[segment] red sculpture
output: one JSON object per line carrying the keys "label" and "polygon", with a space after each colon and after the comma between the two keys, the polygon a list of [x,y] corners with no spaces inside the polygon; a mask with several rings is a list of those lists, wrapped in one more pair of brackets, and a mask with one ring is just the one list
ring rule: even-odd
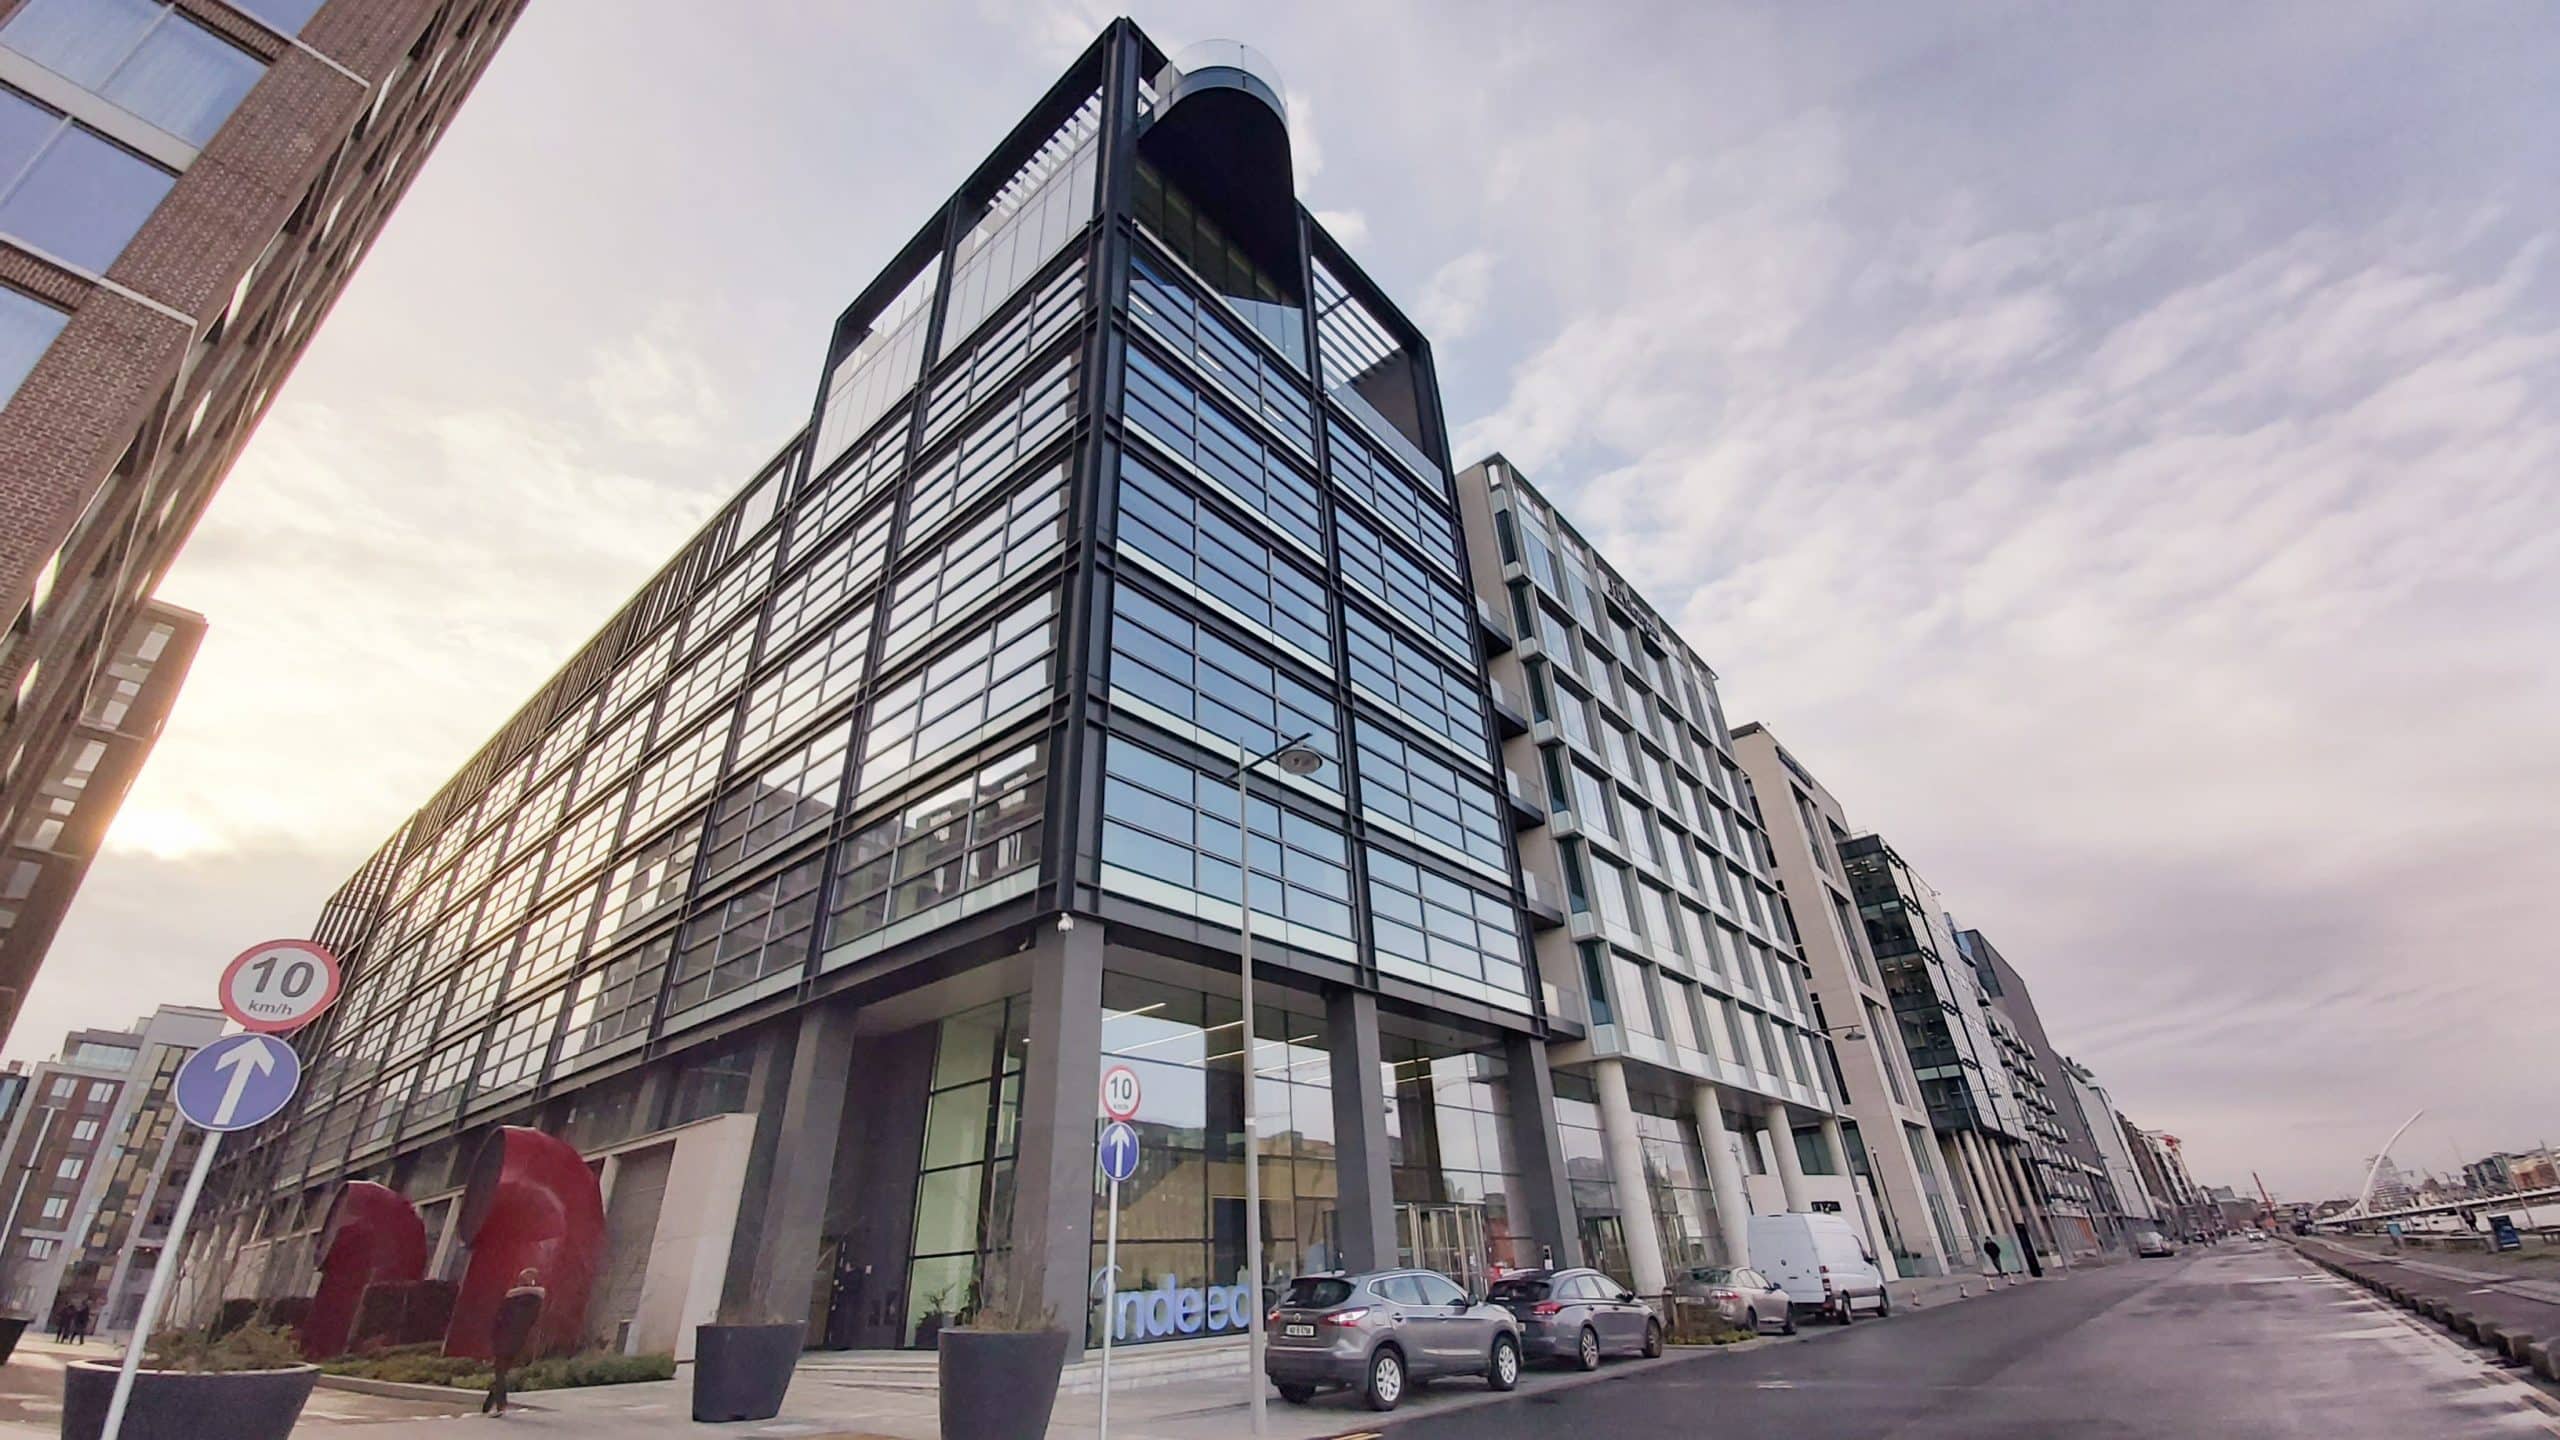
{"label": "red sculpture", "polygon": [[492,1327],[499,1303],[523,1270],[534,1270],[548,1295],[528,1353],[542,1355],[573,1352],[582,1342],[588,1298],[605,1251],[603,1207],[597,1175],[573,1147],[549,1134],[527,1128],[503,1127],[489,1137],[474,1160],[459,1219],[460,1234],[471,1254],[445,1335],[444,1354],[488,1358],[492,1353]]}
{"label": "red sculpture", "polygon": [[396,1191],[371,1181],[353,1181],[342,1187],[334,1199],[319,1244],[318,1266],[322,1277],[298,1332],[303,1355],[314,1361],[345,1353],[364,1290],[371,1284],[416,1282],[424,1277],[429,1257],[423,1222],[411,1202]]}

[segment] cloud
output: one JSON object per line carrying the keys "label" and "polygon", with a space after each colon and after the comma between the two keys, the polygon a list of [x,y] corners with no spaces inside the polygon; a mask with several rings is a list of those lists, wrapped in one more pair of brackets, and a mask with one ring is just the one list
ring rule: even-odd
{"label": "cloud", "polygon": [[1437,270],[1424,285],[1414,304],[1415,319],[1436,342],[1445,343],[1464,338],[1476,332],[1490,301],[1495,258],[1489,251],[1478,249],[1457,257]]}
{"label": "cloud", "polygon": [[1369,237],[1368,223],[1364,215],[1356,210],[1317,210],[1313,212],[1316,221],[1346,248],[1357,247]]}

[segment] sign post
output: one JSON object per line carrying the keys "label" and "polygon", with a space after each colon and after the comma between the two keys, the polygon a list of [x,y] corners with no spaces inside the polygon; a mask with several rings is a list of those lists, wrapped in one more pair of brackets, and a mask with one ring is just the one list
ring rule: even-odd
{"label": "sign post", "polygon": [[224,971],[218,987],[223,1010],[250,1032],[221,1038],[196,1051],[181,1067],[171,1088],[182,1120],[207,1131],[170,1222],[127,1347],[101,1430],[101,1440],[119,1440],[133,1385],[156,1318],[183,1255],[186,1232],[225,1134],[259,1125],[281,1111],[297,1091],[301,1077],[300,1055],[274,1035],[302,1026],[336,1000],[342,988],[342,973],[334,956],[323,947],[304,941],[273,941],[241,953]]}
{"label": "sign post", "polygon": [[1108,1440],[1112,1345],[1116,1326],[1117,1260],[1121,1183],[1134,1174],[1140,1151],[1139,1136],[1129,1121],[1135,1117],[1142,1093],[1136,1072],[1128,1065],[1114,1065],[1102,1079],[1102,1106],[1110,1122],[1102,1130],[1098,1144],[1099,1163],[1108,1186],[1106,1251],[1102,1285],[1102,1323],[1097,1440]]}

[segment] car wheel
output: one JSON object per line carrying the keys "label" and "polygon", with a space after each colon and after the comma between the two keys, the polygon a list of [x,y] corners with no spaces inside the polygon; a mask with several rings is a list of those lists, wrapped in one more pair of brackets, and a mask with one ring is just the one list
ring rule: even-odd
{"label": "car wheel", "polygon": [[1517,1340],[1508,1335],[1500,1335],[1494,1342],[1487,1375],[1489,1387],[1496,1392],[1510,1391],[1518,1384],[1522,1366],[1520,1349]]}
{"label": "car wheel", "polygon": [[1844,1328],[1854,1322],[1854,1299],[1845,1293],[1839,1299],[1835,1319],[1836,1323]]}
{"label": "car wheel", "polygon": [[1644,1358],[1659,1358],[1664,1352],[1664,1341],[1662,1328],[1658,1322],[1649,1320],[1646,1327],[1642,1351]]}
{"label": "car wheel", "polygon": [[1791,1304],[1785,1313],[1781,1331],[1782,1335],[1795,1335],[1798,1331],[1798,1324]]}
{"label": "car wheel", "polygon": [[1744,1329],[1755,1336],[1763,1333],[1759,1314],[1755,1308],[1747,1310],[1744,1319]]}
{"label": "car wheel", "polygon": [[1596,1331],[1587,1324],[1579,1333],[1576,1357],[1579,1370],[1587,1372],[1599,1369],[1602,1361],[1602,1352]]}
{"label": "car wheel", "polygon": [[1372,1410],[1384,1412],[1394,1409],[1404,1396],[1407,1380],[1405,1366],[1400,1353],[1393,1348],[1383,1347],[1372,1356],[1363,1390],[1364,1401]]}
{"label": "car wheel", "polygon": [[1278,1392],[1284,1401],[1293,1405],[1303,1405],[1309,1403],[1316,1392],[1314,1386],[1301,1383],[1279,1384]]}
{"label": "car wheel", "polygon": [[1880,1289],[1878,1297],[1878,1307],[1877,1312],[1878,1318],[1889,1317],[1892,1311],[1889,1289]]}

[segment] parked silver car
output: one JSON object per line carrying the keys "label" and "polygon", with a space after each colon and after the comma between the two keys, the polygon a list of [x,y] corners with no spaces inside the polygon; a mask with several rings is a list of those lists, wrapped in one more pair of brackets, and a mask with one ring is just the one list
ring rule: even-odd
{"label": "parked silver car", "polygon": [[2177,1247],[2158,1230],[2144,1230],[2136,1233],[2133,1239],[2134,1254],[2139,1258],[2165,1258],[2174,1256]]}
{"label": "parked silver car", "polygon": [[1302,1404],[1323,1388],[1351,1388],[1374,1410],[1391,1410],[1402,1400],[1412,1380],[1451,1375],[1483,1375],[1494,1390],[1512,1390],[1519,1378],[1523,1357],[1519,1325],[1507,1309],[1473,1300],[1450,1279],[1432,1271],[1406,1269],[1350,1275],[1311,1275],[1293,1279],[1267,1318],[1266,1372],[1285,1401]]}
{"label": "parked silver car", "polygon": [[1504,1308],[1518,1320],[1525,1354],[1533,1360],[1567,1360],[1585,1371],[1597,1369],[1605,1353],[1637,1354],[1650,1358],[1663,1353],[1663,1327],[1650,1306],[1597,1269],[1529,1270],[1497,1281],[1488,1289],[1487,1302]]}
{"label": "parked silver car", "polygon": [[1794,1313],[1786,1291],[1761,1272],[1748,1267],[1694,1266],[1675,1282],[1675,1296],[1710,1302],[1728,1325],[1759,1334],[1774,1326],[1783,1334],[1796,1333]]}

